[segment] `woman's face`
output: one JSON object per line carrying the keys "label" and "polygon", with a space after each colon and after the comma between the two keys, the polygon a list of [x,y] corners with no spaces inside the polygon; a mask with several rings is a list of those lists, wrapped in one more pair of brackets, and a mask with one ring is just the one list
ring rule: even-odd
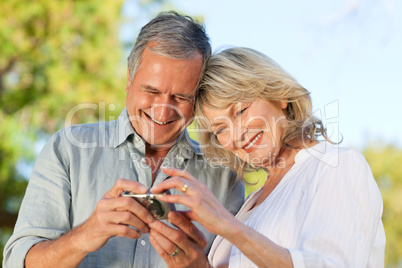
{"label": "woman's face", "polygon": [[228,150],[236,154],[239,158],[256,166],[263,167],[267,167],[275,161],[281,149],[281,140],[283,132],[283,125],[286,121],[284,109],[287,107],[287,102],[274,103],[264,99],[259,98],[251,103],[240,103],[234,104],[223,110],[212,109],[203,107],[206,116],[210,124],[210,128],[222,146]]}

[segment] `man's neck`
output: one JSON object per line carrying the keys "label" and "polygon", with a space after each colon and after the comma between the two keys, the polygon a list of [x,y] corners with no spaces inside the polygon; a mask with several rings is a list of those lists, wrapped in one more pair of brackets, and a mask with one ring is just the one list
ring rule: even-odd
{"label": "man's neck", "polygon": [[168,153],[170,151],[171,147],[167,148],[157,148],[151,145],[147,144],[146,146],[146,150],[145,154],[146,164],[151,168],[152,172],[152,184],[154,183],[156,176],[157,173],[164,159]]}

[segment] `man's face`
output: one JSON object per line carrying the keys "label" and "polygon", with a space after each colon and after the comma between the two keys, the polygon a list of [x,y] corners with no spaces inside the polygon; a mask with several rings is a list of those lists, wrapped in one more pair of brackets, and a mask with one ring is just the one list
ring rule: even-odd
{"label": "man's face", "polygon": [[148,144],[163,148],[170,148],[176,140],[182,130],[184,130],[191,122],[193,118],[193,110],[195,91],[202,67],[203,59],[200,53],[190,59],[182,60],[173,59],[152,53],[147,47],[143,53],[140,67],[131,83],[129,77],[128,78],[126,90],[127,94],[126,103],[127,110],[130,117],[130,122],[135,130]]}

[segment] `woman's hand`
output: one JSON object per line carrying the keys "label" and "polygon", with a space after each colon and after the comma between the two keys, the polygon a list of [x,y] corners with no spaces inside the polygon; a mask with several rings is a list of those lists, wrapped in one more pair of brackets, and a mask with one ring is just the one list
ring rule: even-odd
{"label": "woman's hand", "polygon": [[157,197],[162,201],[173,203],[179,203],[185,205],[190,208],[190,211],[184,213],[187,218],[198,222],[204,226],[209,232],[221,235],[228,230],[229,223],[236,221],[233,215],[228,211],[224,207],[215,197],[211,192],[206,185],[202,184],[187,172],[170,168],[161,170],[172,177],[160,183],[152,188],[150,192],[159,193],[168,189],[174,188],[184,193],[184,195],[161,195]]}
{"label": "woman's hand", "polygon": [[259,267],[293,267],[292,260],[288,250],[276,244],[262,234],[238,221],[233,215],[224,208],[204,184],[199,182],[187,172],[174,169],[162,169],[164,173],[168,174],[172,177],[164,181],[150,190],[154,193],[158,193],[171,188],[175,188],[184,193],[184,195],[161,195],[157,197],[164,202],[180,203],[189,207],[190,211],[182,213],[188,218],[196,221],[203,225],[209,232],[217,234],[223,237],[239,249],[245,255]]}

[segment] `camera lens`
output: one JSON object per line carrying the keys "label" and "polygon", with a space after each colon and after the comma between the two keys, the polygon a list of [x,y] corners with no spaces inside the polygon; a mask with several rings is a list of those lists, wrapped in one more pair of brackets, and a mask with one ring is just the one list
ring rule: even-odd
{"label": "camera lens", "polygon": [[149,205],[148,209],[154,217],[162,217],[165,213],[164,208],[159,201],[158,201],[154,199],[152,200],[148,200],[150,201],[150,205]]}

